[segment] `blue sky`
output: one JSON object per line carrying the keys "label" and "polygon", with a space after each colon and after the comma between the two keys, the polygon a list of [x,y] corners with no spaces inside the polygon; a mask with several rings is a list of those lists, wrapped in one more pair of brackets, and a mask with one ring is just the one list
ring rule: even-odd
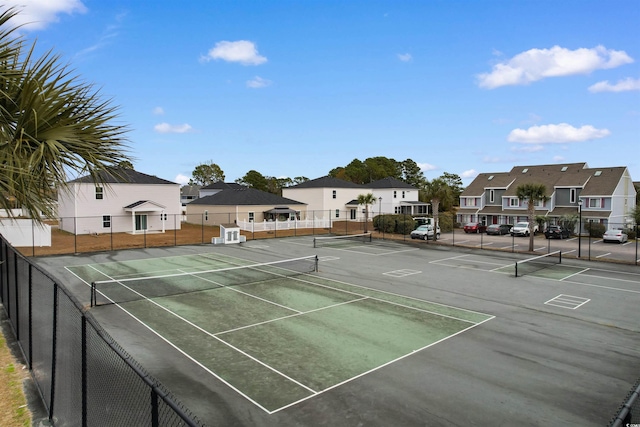
{"label": "blue sky", "polygon": [[475,1],[277,0],[269,1],[57,0],[3,0],[3,5],[26,4],[20,19],[30,23],[21,32],[30,40],[36,40],[39,53],[53,48],[86,81],[93,83],[121,109],[121,121],[130,125],[131,152],[136,170],[184,184],[197,164],[215,162],[231,182],[253,169],[266,176],[318,178],[354,159],[382,156],[399,160],[411,159],[418,163],[429,180],[448,172],[460,175],[466,185],[479,173],[508,171],[515,165],[587,162],[591,167],[628,166],[633,180],[640,181],[640,2],[636,0],[580,1],[479,0]]}

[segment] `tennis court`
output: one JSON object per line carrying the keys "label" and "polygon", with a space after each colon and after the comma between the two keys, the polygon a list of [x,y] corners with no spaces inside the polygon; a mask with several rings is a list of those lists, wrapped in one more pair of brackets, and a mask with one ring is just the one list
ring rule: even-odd
{"label": "tennis court", "polygon": [[[528,258],[521,254],[443,247],[422,242],[356,241],[314,246],[313,236],[301,236],[233,245],[158,248],[76,256],[39,258],[38,262],[63,279],[110,334],[155,377],[161,381],[207,425],[313,426],[317,425],[376,426],[523,425],[606,425],[640,374],[640,270],[636,267],[587,262],[563,256],[560,264],[550,258],[515,278],[515,264]],[[154,295],[140,278],[164,276],[162,283],[180,291]],[[90,283],[96,281],[96,306],[89,308]],[[305,267],[271,264],[277,261],[299,259]],[[318,256],[318,272],[312,265]]]}
{"label": "tennis court", "polygon": [[489,315],[354,285],[347,282],[321,277],[314,272],[327,264],[315,256],[265,263],[219,253],[200,254],[72,266],[67,269],[88,284],[93,282],[95,311],[116,304],[209,373],[267,412],[272,413],[320,394],[470,329],[491,319]]}

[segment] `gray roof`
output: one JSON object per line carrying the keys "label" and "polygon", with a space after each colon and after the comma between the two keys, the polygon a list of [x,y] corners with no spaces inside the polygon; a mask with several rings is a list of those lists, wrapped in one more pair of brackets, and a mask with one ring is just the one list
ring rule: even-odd
{"label": "gray roof", "polygon": [[292,187],[288,187],[289,189],[294,188],[357,188],[361,188],[365,189],[371,187],[361,185],[348,181],[328,176],[324,176],[319,178],[307,181]]}
{"label": "gray roof", "polygon": [[189,205],[229,205],[233,206],[242,205],[272,205],[276,206],[293,205],[305,205],[307,204],[286,198],[270,193],[251,188],[241,186],[242,188],[223,190],[215,194],[203,197],[192,201]]}
{"label": "gray roof", "polygon": [[579,163],[521,166],[515,166],[509,172],[495,173],[480,173],[469,186],[462,192],[461,197],[477,197],[482,195],[487,188],[501,188],[506,190],[503,196],[510,197],[515,197],[517,186],[528,183],[545,184],[547,196],[551,195],[557,187],[582,188],[580,196],[596,195],[600,196],[612,194],[626,170],[624,167],[589,168],[585,162]]}
{"label": "gray roof", "polygon": [[389,188],[404,188],[408,189],[417,190],[417,188],[405,182],[392,177],[388,177],[370,183],[365,186],[376,189]]}
{"label": "gray roof", "polygon": [[246,188],[246,187],[240,184],[233,182],[229,183],[221,182],[223,181],[218,181],[211,184],[205,186],[200,189],[202,189],[206,190],[211,189],[220,189],[222,190],[227,189],[231,189]]}
{"label": "gray roof", "polygon": [[[101,182],[109,184],[123,183],[136,184],[172,184],[179,185],[179,184],[150,175],[139,172],[132,169],[120,168],[113,168],[112,173],[108,171],[100,171],[99,174]],[[71,183],[94,183],[93,179],[90,175],[87,175],[68,182]]]}
{"label": "gray roof", "polygon": [[180,191],[182,196],[195,196],[197,197],[199,193],[198,193],[201,187],[200,185],[186,185],[182,186]]}

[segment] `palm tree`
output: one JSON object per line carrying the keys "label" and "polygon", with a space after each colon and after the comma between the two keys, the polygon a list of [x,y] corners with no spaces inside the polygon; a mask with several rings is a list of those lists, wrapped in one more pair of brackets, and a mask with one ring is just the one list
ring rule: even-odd
{"label": "palm tree", "polygon": [[534,251],[534,236],[535,204],[540,201],[544,201],[548,200],[546,193],[546,188],[544,184],[527,183],[519,185],[516,189],[516,195],[520,201],[527,201],[527,208],[529,228],[529,251]]}
{"label": "palm tree", "polygon": [[368,223],[369,209],[369,205],[372,205],[376,203],[376,197],[371,193],[366,194],[361,194],[357,196],[358,205],[365,205],[365,219],[364,232],[367,233],[368,231]]}
{"label": "palm tree", "polygon": [[424,190],[426,194],[427,200],[431,200],[434,219],[434,241],[437,240],[437,231],[439,224],[439,211],[440,203],[448,203],[450,204],[453,198],[453,192],[450,186],[441,178],[436,178],[431,181],[426,183]]}
{"label": "palm tree", "polygon": [[[34,57],[34,45],[25,51],[23,37],[15,34],[16,28],[11,26],[11,20],[18,12],[12,8],[0,13],[0,166],[0,194],[12,196],[34,218],[39,220],[52,214],[56,193],[67,189],[68,174],[89,174],[97,184],[104,182],[99,173],[103,170],[115,175],[115,168],[120,162],[131,161],[126,154],[126,126],[119,124],[110,124],[118,118],[117,109],[101,98],[92,86],[71,75],[68,66],[61,64],[60,57],[49,52],[38,58]],[[0,208],[9,208],[8,197],[0,197]]]}

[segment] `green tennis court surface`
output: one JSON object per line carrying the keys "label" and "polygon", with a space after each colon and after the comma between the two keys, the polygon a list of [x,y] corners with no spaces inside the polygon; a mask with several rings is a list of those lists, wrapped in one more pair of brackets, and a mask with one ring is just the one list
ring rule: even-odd
{"label": "green tennis court surface", "polygon": [[[250,261],[219,255],[191,255],[69,267],[71,271],[86,282],[113,280],[98,298],[99,302],[108,303],[109,292],[114,294],[113,300],[125,300],[119,305],[206,370],[269,413],[274,412],[323,392],[476,326],[492,318],[488,315],[401,296],[324,278],[318,273],[282,274],[284,267],[264,267],[235,270],[237,266],[254,264]],[[133,277],[153,277],[138,289]],[[116,285],[118,280],[128,288],[123,299]],[[148,298],[153,292],[152,281],[163,290]],[[171,294],[169,287],[181,287],[180,293]]]}

